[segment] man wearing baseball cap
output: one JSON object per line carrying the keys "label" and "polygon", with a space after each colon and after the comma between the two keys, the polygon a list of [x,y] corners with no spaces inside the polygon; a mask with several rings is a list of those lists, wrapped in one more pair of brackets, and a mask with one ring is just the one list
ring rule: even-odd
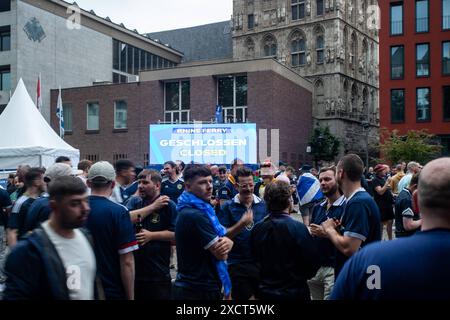
{"label": "man wearing baseball cap", "polygon": [[109,162],[101,161],[94,164],[89,171],[87,183],[91,190],[91,195],[89,198],[89,203],[91,211],[86,224],[94,239],[96,260],[100,278],[102,282],[107,300],[115,300],[134,299],[134,290],[135,270],[133,252],[139,248],[137,243],[133,226],[127,208],[110,200],[111,195],[115,185],[116,172],[113,166]]}

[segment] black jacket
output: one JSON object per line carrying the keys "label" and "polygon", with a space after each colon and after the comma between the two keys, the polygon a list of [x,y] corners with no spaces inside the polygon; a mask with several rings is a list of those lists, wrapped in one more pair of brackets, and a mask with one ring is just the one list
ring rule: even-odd
{"label": "black jacket", "polygon": [[[67,286],[67,280],[66,271],[62,261],[54,246],[43,229],[39,227],[28,236],[19,242],[8,257],[5,266],[6,284],[3,299],[8,300],[70,300],[69,292]],[[104,300],[104,296],[103,289],[97,276],[95,290],[95,295],[96,299]],[[92,246],[92,240],[87,231],[80,229],[87,238]]]}

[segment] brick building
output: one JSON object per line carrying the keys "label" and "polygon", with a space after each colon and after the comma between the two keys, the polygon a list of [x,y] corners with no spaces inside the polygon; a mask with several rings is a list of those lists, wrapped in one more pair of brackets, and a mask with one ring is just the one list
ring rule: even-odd
{"label": "brick building", "polygon": [[[74,147],[80,149],[81,157],[95,161],[104,160],[113,162],[123,158],[129,159],[140,165],[149,165],[149,125],[161,122],[181,122],[200,121],[211,122],[214,117],[216,103],[223,105],[227,122],[249,122],[257,124],[257,129],[267,129],[270,137],[270,129],[279,129],[280,148],[280,159],[298,167],[309,160],[306,149],[312,127],[312,84],[290,69],[272,59],[255,59],[250,61],[235,61],[209,62],[184,65],[174,68],[140,72],[140,82],[123,84],[110,84],[87,87],[70,88],[62,90],[62,98],[64,107],[71,110],[70,121],[65,121],[65,140]],[[51,95],[52,117],[51,122],[54,129],[58,132],[58,121],[55,115],[58,90],[52,90]]]}
{"label": "brick building", "polygon": [[392,0],[379,2],[381,11],[380,50],[380,126],[392,130],[397,129],[403,134],[412,129],[416,130],[425,129],[439,137],[444,148],[443,155],[450,155],[450,0]]}

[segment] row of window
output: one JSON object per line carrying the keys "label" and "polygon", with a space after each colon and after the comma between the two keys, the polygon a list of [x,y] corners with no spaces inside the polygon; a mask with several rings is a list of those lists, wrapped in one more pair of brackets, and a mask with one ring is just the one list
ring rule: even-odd
{"label": "row of window", "polygon": [[[299,34],[292,37],[290,52],[291,50],[291,63],[294,67],[306,65],[308,63],[306,39]],[[276,57],[277,53],[277,44],[275,39],[271,34],[264,39],[263,50],[263,55],[266,57]],[[315,60],[317,64],[323,64],[324,62],[325,54],[324,56],[325,43],[323,35],[316,36],[315,51],[316,49],[316,60]]]}
{"label": "row of window", "polygon": [[[306,1],[304,0],[292,0],[291,3],[291,7],[292,19],[293,21],[298,20],[305,18],[305,7]],[[316,0],[316,16],[321,16],[324,14],[325,8],[325,1],[323,0]],[[250,30],[254,29],[255,25],[255,15],[253,14],[248,14],[247,17],[247,26],[248,30]]]}
{"label": "row of window", "polygon": [[[431,89],[427,87],[423,88],[416,88],[416,122],[426,122],[431,121]],[[391,89],[391,123],[405,123],[405,89]],[[450,121],[450,86],[445,86],[442,88],[443,92],[443,121]]]}
{"label": "row of window", "polygon": [[[396,80],[400,79],[404,79],[405,69],[405,52],[403,45],[391,46],[390,61],[391,79]],[[430,77],[430,67],[431,63],[430,56],[430,43],[422,43],[420,44],[416,44],[416,77]],[[450,75],[450,41],[442,42],[442,52],[441,56],[442,70],[442,75]]]}
{"label": "row of window", "polygon": [[0,66],[0,91],[9,91],[11,88],[11,74],[10,67],[9,65],[7,66]]}
{"label": "row of window", "polygon": [[[291,2],[291,6],[292,20],[297,20],[305,18],[306,9],[306,5],[307,1],[303,0],[292,0]],[[316,16],[322,16],[324,13],[325,9],[324,4],[325,6],[325,1],[323,0],[316,0]]]}
{"label": "row of window", "polygon": [[11,37],[10,26],[2,26],[4,27],[0,27],[0,52],[5,51],[9,51],[11,48]]}
{"label": "row of window", "polygon": [[[217,103],[223,107],[223,118],[226,123],[247,122],[247,76],[243,75],[237,76],[227,76],[218,78],[217,87],[218,91]],[[187,80],[165,82],[165,122],[174,123],[186,122],[190,121],[190,82]]]}
{"label": "row of window", "polygon": [[[228,123],[243,122],[247,122],[247,76],[242,75],[236,76],[227,76],[218,78],[218,104],[223,107],[223,111],[224,121]],[[164,106],[165,122],[175,123],[186,122],[190,121],[190,80],[187,80],[165,82],[165,101]],[[98,131],[100,128],[100,106],[98,102],[89,102],[87,105],[87,110],[86,131]],[[122,100],[118,100],[114,102],[114,129],[118,130],[123,129],[127,129],[127,102]],[[73,129],[72,120],[72,104],[63,104],[65,131],[70,133]]]}
{"label": "row of window", "polygon": [[[87,104],[87,114],[86,131],[98,131],[100,128],[99,124],[100,118],[100,106],[98,102],[91,102]],[[114,129],[127,129],[127,102],[122,100],[118,100],[114,102]],[[72,108],[72,104],[63,103],[64,128],[66,132],[73,132]]]}
{"label": "row of window", "polygon": [[[429,32],[430,24],[430,13],[429,0],[415,0],[415,32],[420,33]],[[394,2],[390,4],[390,34],[394,36],[399,35],[403,35],[404,31],[404,4],[402,0],[398,2]],[[450,0],[441,0],[442,4],[442,30],[450,30]],[[437,1],[439,0],[432,0]]]}
{"label": "row of window", "polygon": [[[141,49],[132,46],[123,42],[113,39],[113,69],[130,74],[138,75],[139,71],[144,70],[149,70],[173,67],[177,64],[176,63]],[[114,82],[119,84],[120,78],[115,78]]]}

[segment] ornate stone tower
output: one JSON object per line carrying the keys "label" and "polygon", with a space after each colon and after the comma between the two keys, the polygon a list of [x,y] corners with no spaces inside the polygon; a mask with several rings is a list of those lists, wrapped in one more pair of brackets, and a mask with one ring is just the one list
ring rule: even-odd
{"label": "ornate stone tower", "polygon": [[378,76],[378,32],[376,28],[377,0],[234,0],[233,15],[233,54],[235,59],[250,59],[271,56],[314,83],[313,116],[316,124],[328,125],[334,135],[341,139],[343,148],[340,152],[356,152],[365,160],[369,146],[375,146],[378,141],[379,117],[378,97],[379,93]]}

